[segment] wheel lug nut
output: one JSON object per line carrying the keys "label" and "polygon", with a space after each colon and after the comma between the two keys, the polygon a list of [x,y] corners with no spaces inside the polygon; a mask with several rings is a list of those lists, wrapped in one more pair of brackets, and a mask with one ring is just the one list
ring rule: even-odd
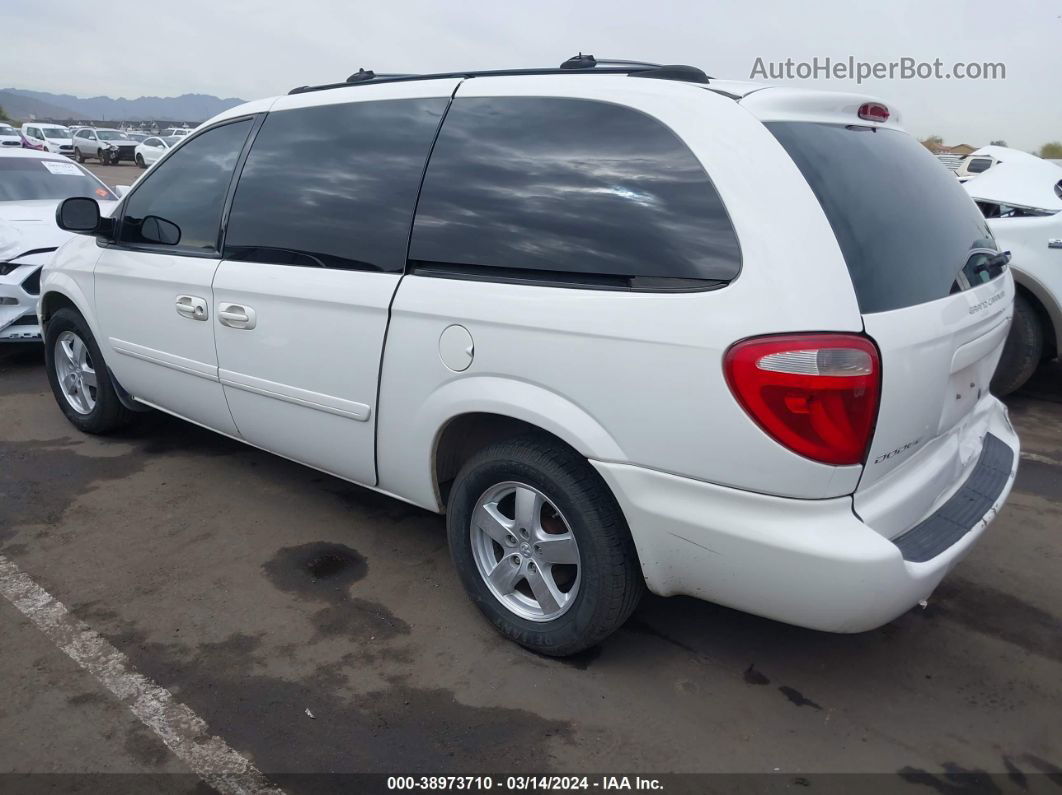
{"label": "wheel lug nut", "polygon": [[528,571],[533,573],[536,569],[535,565],[533,562],[529,562],[528,565]]}
{"label": "wheel lug nut", "polygon": [[511,533],[507,533],[506,538],[507,543],[511,544],[515,544],[517,540],[515,536]]}
{"label": "wheel lug nut", "polygon": [[534,551],[537,555],[541,553],[541,547],[539,544],[535,544],[534,547]]}
{"label": "wheel lug nut", "polygon": [[517,554],[513,554],[510,559],[513,566],[519,566],[521,562],[521,557]]}

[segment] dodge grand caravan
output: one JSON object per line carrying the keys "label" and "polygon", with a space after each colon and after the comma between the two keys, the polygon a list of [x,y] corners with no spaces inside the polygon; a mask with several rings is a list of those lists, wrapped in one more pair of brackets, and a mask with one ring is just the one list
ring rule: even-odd
{"label": "dodge grand caravan", "polygon": [[472,600],[503,635],[540,652],[563,656],[595,644],[625,622],[645,587],[660,595],[686,594],[806,627],[850,633],[881,626],[926,598],[996,516],[1015,478],[1019,445],[1003,406],[987,389],[1010,324],[1015,286],[979,210],[951,175],[900,126],[897,112],[871,97],[717,81],[690,67],[600,62],[583,55],[558,68],[390,77],[361,71],[342,83],[300,89],[224,112],[178,143],[125,197],[110,219],[88,198],[69,198],[57,212],[62,227],[79,233],[45,269],[40,307],[51,383],[60,409],[82,432],[106,433],[151,406],[252,445],[445,515],[454,567]]}

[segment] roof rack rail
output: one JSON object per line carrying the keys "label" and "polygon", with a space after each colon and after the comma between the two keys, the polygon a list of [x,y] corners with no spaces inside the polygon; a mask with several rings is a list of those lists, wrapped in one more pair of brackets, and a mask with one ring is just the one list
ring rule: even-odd
{"label": "roof rack rail", "polygon": [[612,66],[632,66],[654,68],[658,68],[662,64],[632,60],[597,58],[591,54],[584,55],[581,51],[577,56],[573,56],[562,63],[559,68],[565,70],[571,70],[591,68],[601,65]]}
{"label": "roof rack rail", "polygon": [[295,94],[361,85],[406,81],[503,76],[524,76],[570,74],[574,72],[585,74],[623,74],[633,77],[641,77],[707,84],[710,78],[701,70],[691,66],[679,65],[663,65],[643,62],[599,59],[581,53],[566,61],[557,68],[534,68],[464,71],[424,74],[380,74],[360,68],[343,82],[309,86],[300,86],[290,90],[288,94]]}

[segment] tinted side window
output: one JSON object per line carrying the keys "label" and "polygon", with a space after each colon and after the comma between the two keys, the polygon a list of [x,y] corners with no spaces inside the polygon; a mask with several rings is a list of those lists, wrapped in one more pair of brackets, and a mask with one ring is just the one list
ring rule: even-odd
{"label": "tinted side window", "polygon": [[731,280],[740,271],[740,251],[736,236],[720,197],[696,157],[668,127],[641,112],[617,104],[566,98],[457,98],[450,109],[431,158],[416,215],[410,259],[426,263],[609,276],[631,286],[658,279]]}
{"label": "tinted side window", "polygon": [[[180,230],[178,248],[199,251],[216,251],[223,205],[235,165],[252,123],[249,118],[209,130],[189,142],[148,174],[127,199],[119,233],[120,242],[138,245],[158,244],[160,224],[154,220],[144,223],[144,218],[157,218],[176,226]],[[173,237],[168,233],[162,239],[168,243]]]}
{"label": "tinted side window", "polygon": [[241,174],[227,225],[224,257],[266,263],[398,272],[404,270],[409,230],[423,168],[448,97],[357,102],[271,112],[256,137]]}

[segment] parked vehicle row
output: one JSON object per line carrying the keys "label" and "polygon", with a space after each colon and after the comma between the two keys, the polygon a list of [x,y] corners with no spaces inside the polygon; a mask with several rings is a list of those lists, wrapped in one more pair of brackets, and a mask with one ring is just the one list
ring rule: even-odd
{"label": "parked vehicle row", "polygon": [[[26,123],[18,130],[8,124],[0,124],[0,146],[17,147],[66,155],[74,158],[81,164],[92,158],[102,164],[116,164],[126,161],[135,162],[144,169],[160,156],[156,150],[165,151],[171,144],[158,142],[179,140],[193,131],[187,128],[166,128],[159,137],[134,131],[86,126],[75,126],[68,128],[61,125],[40,123]],[[138,157],[137,146],[152,139],[151,151],[145,151]]]}
{"label": "parked vehicle row", "polygon": [[60,226],[77,233],[43,270],[40,309],[49,379],[59,408],[80,431],[106,434],[150,406],[445,515],[454,567],[473,602],[503,635],[544,654],[569,655],[599,642],[629,617],[645,587],[661,595],[686,594],[802,626],[849,633],[877,627],[927,598],[996,516],[1015,479],[1019,444],[1003,406],[988,390],[1014,310],[1014,279],[982,213],[954,178],[900,126],[897,111],[872,97],[714,80],[692,67],[631,64],[601,67],[584,55],[554,71],[378,77],[300,90],[226,111],[189,135],[139,180],[110,218],[91,197],[68,198],[59,209]]}

